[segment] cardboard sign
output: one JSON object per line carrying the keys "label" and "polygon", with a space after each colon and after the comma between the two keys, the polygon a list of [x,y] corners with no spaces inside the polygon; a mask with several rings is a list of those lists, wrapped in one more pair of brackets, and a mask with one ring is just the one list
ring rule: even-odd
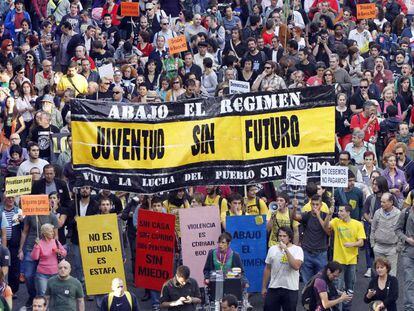
{"label": "cardboard sign", "polygon": [[86,286],[86,291],[88,295],[95,295],[107,293],[111,291],[111,281],[115,278],[122,278],[125,287],[126,283],[122,254],[122,250],[117,218],[117,214],[108,214],[104,215],[100,215],[80,217],[77,218],[77,226],[79,234],[79,243]]}
{"label": "cardboard sign", "polygon": [[267,248],[266,241],[266,216],[262,215],[257,216],[227,216],[226,221],[226,230],[232,235],[231,248],[240,254],[245,271],[245,275],[249,283],[248,292],[261,292],[263,272],[265,265],[265,261]]}
{"label": "cardboard sign", "polygon": [[175,215],[161,213],[140,209],[138,213],[138,222],[136,245],[136,256],[135,283],[137,287],[143,287],[149,289],[160,291],[164,283],[169,279],[173,277],[174,251],[175,241]]}
{"label": "cardboard sign", "polygon": [[286,180],[286,184],[300,186],[300,185],[305,186],[307,183],[307,176],[308,160],[308,156],[293,156],[289,155],[287,157]]}
{"label": "cardboard sign", "polygon": [[168,39],[169,54],[172,55],[182,52],[183,52],[187,51],[188,47],[187,48],[187,43],[185,35],[180,35],[182,36],[179,36]]}
{"label": "cardboard sign", "polygon": [[23,215],[27,216],[30,215],[49,215],[50,213],[50,208],[48,195],[44,194],[40,195],[25,195],[21,197],[21,205],[23,213]]}
{"label": "cardboard sign", "polygon": [[107,64],[100,66],[98,69],[99,75],[101,78],[105,77],[111,79],[112,81],[114,74],[114,69],[112,64]]}
{"label": "cardboard sign", "polygon": [[374,3],[368,3],[366,4],[357,4],[357,18],[358,20],[365,19],[372,19],[376,18],[376,4]]}
{"label": "cardboard sign", "polygon": [[23,195],[32,193],[31,192],[32,184],[32,175],[29,175],[25,176],[7,177],[5,180],[5,195],[6,197]]}
{"label": "cardboard sign", "polygon": [[249,82],[240,81],[236,80],[229,80],[229,90],[230,94],[246,93],[250,92],[250,86]]}
{"label": "cardboard sign", "polygon": [[122,2],[121,5],[121,16],[125,16],[138,17],[140,14],[139,7],[139,3],[137,2]]}
{"label": "cardboard sign", "polygon": [[214,206],[209,206],[207,207],[191,208],[179,210],[180,221],[181,239],[183,264],[189,266],[191,273],[191,277],[198,281],[199,286],[204,286],[204,277],[203,270],[209,250],[217,248],[217,242],[221,232],[220,216],[218,207]]}
{"label": "cardboard sign", "polygon": [[324,187],[328,187],[343,188],[348,187],[348,167],[340,166],[322,166],[321,169],[321,186]]}

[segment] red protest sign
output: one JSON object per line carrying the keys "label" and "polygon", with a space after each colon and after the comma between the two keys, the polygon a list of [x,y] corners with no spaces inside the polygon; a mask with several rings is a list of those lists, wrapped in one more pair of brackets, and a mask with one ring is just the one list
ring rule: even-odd
{"label": "red protest sign", "polygon": [[357,4],[357,18],[358,20],[365,19],[372,19],[376,18],[377,13],[376,11],[376,7],[375,3],[367,3],[365,4]]}
{"label": "red protest sign", "polygon": [[139,16],[139,3],[137,2],[122,2],[121,5],[121,16],[130,16],[135,17]]}
{"label": "red protest sign", "polygon": [[139,210],[136,245],[135,280],[135,286],[160,291],[164,282],[173,277],[173,272],[175,236],[175,216],[141,209]]}

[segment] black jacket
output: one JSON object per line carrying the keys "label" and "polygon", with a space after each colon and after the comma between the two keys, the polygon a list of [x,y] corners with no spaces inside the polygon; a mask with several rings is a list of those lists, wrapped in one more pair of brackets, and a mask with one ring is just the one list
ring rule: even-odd
{"label": "black jacket", "polygon": [[[69,207],[71,203],[71,199],[69,194],[69,190],[67,185],[65,181],[60,179],[55,178],[54,180],[56,187],[56,189],[59,194],[61,205],[65,207]],[[32,194],[45,194],[46,192],[46,180],[43,178],[39,180],[34,182],[32,188]]]}
{"label": "black jacket", "polygon": [[[387,310],[388,311],[397,311],[396,302],[398,298],[398,292],[399,288],[398,285],[398,281],[396,277],[389,275],[388,276],[385,288],[383,290],[379,289],[378,284],[378,276],[372,278],[370,282],[367,290],[364,296],[365,303],[369,303],[373,301],[379,300],[383,302]],[[368,289],[372,289],[376,291],[375,295],[370,299],[367,298],[366,295],[368,293]]]}

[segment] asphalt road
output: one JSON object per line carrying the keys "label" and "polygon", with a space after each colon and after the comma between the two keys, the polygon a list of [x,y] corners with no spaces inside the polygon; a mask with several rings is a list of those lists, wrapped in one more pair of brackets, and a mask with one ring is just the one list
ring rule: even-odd
{"label": "asphalt road", "polygon": [[[364,295],[369,283],[369,279],[363,276],[366,271],[365,264],[365,259],[364,252],[360,251],[359,261],[357,269],[357,278],[352,307],[352,310],[359,311],[368,310],[368,306],[363,302],[363,295]],[[135,288],[133,284],[130,260],[128,260],[126,265],[128,289],[138,296],[140,311],[151,311],[151,305],[149,301],[145,302],[141,301],[140,297],[143,297],[144,293],[143,289]],[[13,300],[13,310],[25,310],[24,305],[27,299],[26,285],[22,284],[17,294],[17,299]],[[403,310],[403,277],[401,264],[399,265],[398,274],[397,276],[399,281],[399,289],[398,310]],[[259,311],[262,310],[263,302],[260,294],[252,294],[250,298],[250,302],[255,310]],[[86,301],[86,311],[98,310],[94,301]],[[297,310],[303,310],[300,304],[300,299]]]}

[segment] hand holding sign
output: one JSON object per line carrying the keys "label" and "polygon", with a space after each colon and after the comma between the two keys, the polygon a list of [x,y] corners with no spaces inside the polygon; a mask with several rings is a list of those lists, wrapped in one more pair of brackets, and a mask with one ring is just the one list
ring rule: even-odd
{"label": "hand holding sign", "polygon": [[182,52],[187,51],[187,43],[185,35],[181,35],[181,36],[174,37],[168,40],[169,54],[172,55]]}

